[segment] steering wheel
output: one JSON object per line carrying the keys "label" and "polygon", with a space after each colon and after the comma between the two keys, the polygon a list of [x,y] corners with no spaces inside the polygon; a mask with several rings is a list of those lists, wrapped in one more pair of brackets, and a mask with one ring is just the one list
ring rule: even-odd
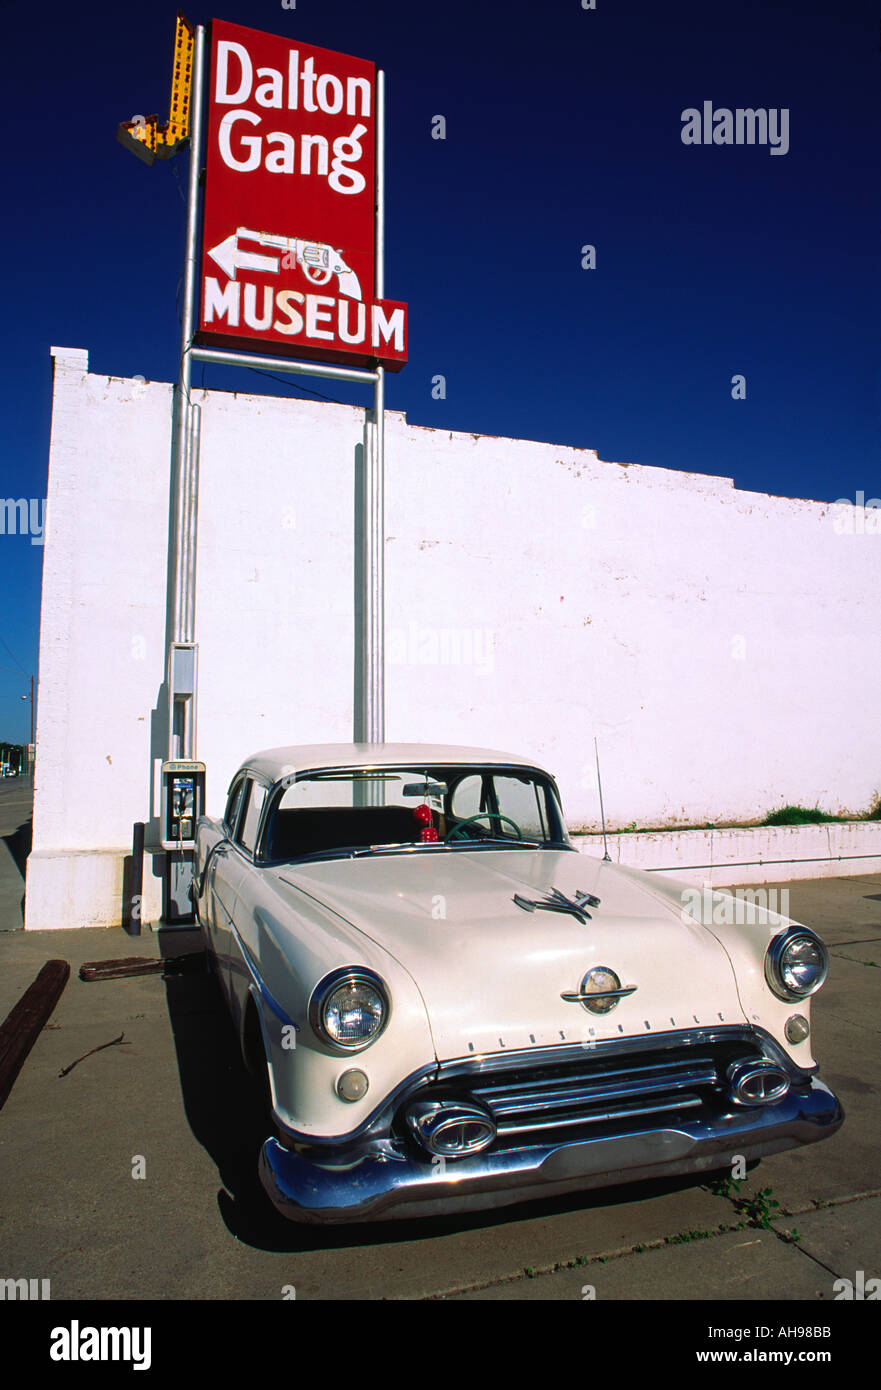
{"label": "steering wheel", "polygon": [[511,818],[499,813],[480,813],[460,821],[445,838],[445,843],[459,837],[462,830],[474,821],[485,819],[506,822],[512,826],[516,832],[518,839],[523,839],[522,832],[519,827]]}

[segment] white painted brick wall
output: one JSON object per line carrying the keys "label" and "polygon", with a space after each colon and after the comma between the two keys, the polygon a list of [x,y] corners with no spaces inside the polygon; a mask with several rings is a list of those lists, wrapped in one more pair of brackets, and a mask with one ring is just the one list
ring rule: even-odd
{"label": "white painted brick wall", "polygon": [[[590,450],[417,427],[392,411],[387,418],[387,736],[488,746],[530,754],[558,776],[571,828],[598,826],[593,737],[598,736],[608,825],[670,825],[750,819],[785,801],[859,813],[881,785],[881,661],[877,637],[881,536],[836,534],[830,505],[737,491],[729,479],[602,461]],[[120,920],[113,889],[82,890],[82,865],[64,871],[64,853],[98,848],[120,859],[130,846],[132,822],[155,816],[152,790],[162,746],[171,387],[88,375],[86,354],[57,349],[40,648],[34,850],[28,871],[28,927]],[[242,756],[273,744],[350,740],[353,728],[355,451],[362,441],[364,411],[347,406],[195,390],[202,413],[196,624],[200,648],[199,755],[207,764],[208,810],[216,813]],[[148,878],[145,920],[158,911],[158,882]]]}

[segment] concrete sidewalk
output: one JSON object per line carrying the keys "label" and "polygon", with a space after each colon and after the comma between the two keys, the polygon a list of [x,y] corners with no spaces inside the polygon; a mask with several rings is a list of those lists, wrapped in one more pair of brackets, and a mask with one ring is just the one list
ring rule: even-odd
{"label": "concrete sidewalk", "polygon": [[[280,1299],[286,1286],[305,1299],[582,1299],[591,1288],[597,1299],[834,1300],[834,1280],[881,1277],[881,1183],[879,1110],[881,943],[881,876],[788,883],[792,915],[818,928],[833,951],[830,978],[814,1006],[815,1043],[823,1077],[841,1097],[848,1118],[839,1133],[826,1142],[765,1160],[732,1199],[691,1181],[634,1185],[460,1218],[324,1230],[284,1223],[270,1208],[256,1179],[256,1156],[265,1132],[260,1106],[245,1073],[212,977],[204,973],[82,983],[76,973],[84,960],[190,951],[199,943],[192,932],[126,936],[120,929],[0,935],[0,1018],[7,1013],[49,957],[69,960],[72,977],[0,1113],[0,1278],[50,1278],[52,1299]],[[736,1202],[768,1188],[753,1213],[770,1212],[771,1227],[751,1224]],[[124,1042],[88,1056],[63,1078],[61,1069],[124,1032]]]}

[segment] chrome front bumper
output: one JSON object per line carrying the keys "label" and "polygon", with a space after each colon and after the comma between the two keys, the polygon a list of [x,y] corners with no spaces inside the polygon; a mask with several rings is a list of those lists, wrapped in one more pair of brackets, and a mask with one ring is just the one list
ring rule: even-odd
{"label": "chrome front bumper", "polygon": [[494,1208],[534,1199],[647,1179],[711,1171],[730,1166],[736,1154],[750,1161],[831,1136],[845,1118],[839,1101],[823,1083],[813,1078],[807,1085],[793,1088],[778,1104],[728,1110],[711,1120],[676,1120],[623,1135],[484,1152],[469,1157],[433,1164],[393,1151],[368,1153],[348,1163],[319,1163],[282,1146],[274,1137],[266,1141],[261,1152],[260,1177],[272,1203],[285,1217],[302,1222],[330,1224],[432,1216]]}

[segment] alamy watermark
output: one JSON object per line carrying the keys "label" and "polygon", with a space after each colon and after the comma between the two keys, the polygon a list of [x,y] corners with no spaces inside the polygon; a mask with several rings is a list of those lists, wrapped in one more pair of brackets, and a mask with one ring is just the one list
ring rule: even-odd
{"label": "alamy watermark", "polygon": [[681,894],[681,916],[683,921],[695,919],[703,925],[750,925],[761,924],[763,913],[768,912],[789,918],[789,890],[772,887],[738,888],[732,893],[715,890],[705,885],[701,888],[696,887],[684,889]]}
{"label": "alamy watermark", "polygon": [[387,659],[390,665],[425,666],[468,666],[485,673],[492,670],[494,661],[494,632],[487,628],[436,628],[411,621],[406,627],[391,628],[387,633],[386,644]]}
{"label": "alamy watermark", "polygon": [[48,1300],[51,1296],[51,1281],[47,1278],[0,1278],[0,1301],[27,1301]]}
{"label": "alamy watermark", "polygon": [[681,114],[682,127],[681,134],[682,143],[688,145],[767,145],[771,155],[786,155],[789,149],[789,108],[714,108],[712,101],[705,100],[700,108],[685,108]]}
{"label": "alamy watermark", "polygon": [[857,1270],[854,1279],[840,1278],[833,1283],[834,1299],[839,1300],[873,1301],[881,1299],[881,1279],[873,1278],[866,1279],[864,1270]]}
{"label": "alamy watermark", "polygon": [[881,535],[881,498],[866,498],[863,490],[857,490],[854,502],[847,498],[838,498],[832,506],[833,529],[837,535]]}
{"label": "alamy watermark", "polygon": [[52,1329],[49,1356],[54,1361],[131,1361],[133,1370],[148,1370],[151,1365],[151,1351],[152,1329],[148,1327],[111,1327],[81,1326],[78,1320],[72,1320],[67,1327],[59,1326]]}
{"label": "alamy watermark", "polygon": [[28,499],[22,498],[16,499],[0,499],[0,535],[30,535],[32,545],[43,546],[48,527],[48,514],[47,499],[34,498]]}

